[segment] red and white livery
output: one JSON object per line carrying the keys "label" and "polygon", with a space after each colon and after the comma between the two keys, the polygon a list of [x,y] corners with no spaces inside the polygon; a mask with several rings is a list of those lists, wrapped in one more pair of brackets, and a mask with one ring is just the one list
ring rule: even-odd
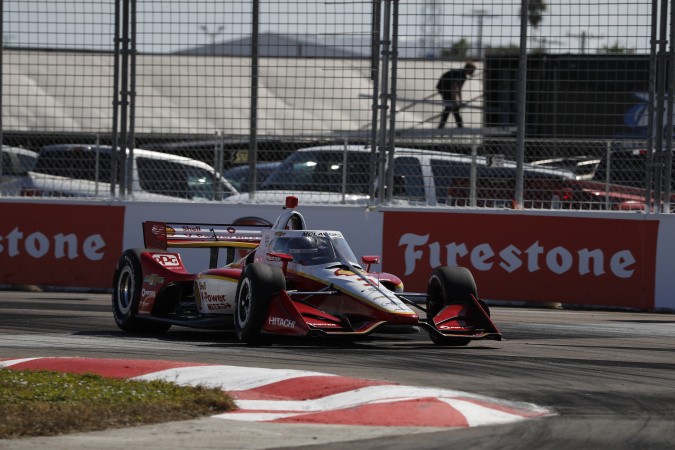
{"label": "red and white livery", "polygon": [[[237,225],[179,224],[146,221],[143,225],[145,249],[128,249],[121,255],[115,270],[112,301],[114,317],[121,330],[163,332],[173,325],[235,330],[240,341],[250,343],[272,340],[276,336],[337,336],[354,337],[368,335],[384,327],[418,327],[427,331],[434,342],[440,345],[465,345],[476,339],[501,340],[501,335],[490,319],[487,305],[478,298],[475,282],[468,269],[461,267],[442,267],[434,269],[430,276],[426,293],[406,293],[400,279],[393,274],[371,271],[372,266],[381,262],[379,256],[364,256],[358,260],[339,231],[309,230],[302,215],[297,210],[297,198],[289,197],[283,212],[271,226]],[[186,271],[179,253],[170,252],[169,248],[196,248],[210,248],[210,269],[195,274]],[[227,265],[216,268],[220,248],[227,250]]]}

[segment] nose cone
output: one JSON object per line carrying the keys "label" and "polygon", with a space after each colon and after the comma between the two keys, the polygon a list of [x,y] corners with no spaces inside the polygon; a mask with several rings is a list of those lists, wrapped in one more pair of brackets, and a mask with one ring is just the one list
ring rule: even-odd
{"label": "nose cone", "polygon": [[419,317],[416,313],[412,312],[408,314],[392,314],[392,318],[389,320],[393,324],[415,324],[419,323]]}

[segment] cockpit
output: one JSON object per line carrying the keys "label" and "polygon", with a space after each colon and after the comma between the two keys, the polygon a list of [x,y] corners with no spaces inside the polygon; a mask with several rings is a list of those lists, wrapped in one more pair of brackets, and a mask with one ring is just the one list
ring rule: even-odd
{"label": "cockpit", "polygon": [[275,253],[285,253],[293,256],[293,262],[306,266],[319,265],[342,262],[341,255],[351,264],[356,264],[356,258],[343,237],[332,237],[317,235],[305,235],[301,236],[285,236],[279,237],[272,242],[270,246],[270,250]]}

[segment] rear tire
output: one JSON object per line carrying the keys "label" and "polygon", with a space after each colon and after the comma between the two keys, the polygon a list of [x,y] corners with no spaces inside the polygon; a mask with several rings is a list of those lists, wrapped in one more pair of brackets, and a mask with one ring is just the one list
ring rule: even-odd
{"label": "rear tire", "polygon": [[142,268],[139,255],[146,249],[129,249],[124,252],[119,259],[115,270],[113,282],[112,307],[114,319],[120,329],[130,332],[165,332],[170,328],[171,324],[155,323],[138,319],[137,316],[143,279]]}
{"label": "rear tire", "polygon": [[253,344],[262,343],[264,336],[261,331],[268,313],[269,305],[272,297],[278,294],[285,289],[285,277],[282,269],[276,266],[265,264],[252,263],[245,266],[238,283],[236,295],[234,326],[237,337],[242,342]]}
{"label": "rear tire", "polygon": [[[441,267],[434,269],[429,280],[427,291],[427,317],[431,320],[445,307],[454,303],[458,303],[473,304],[472,294],[477,300],[477,288],[471,272],[466,267]],[[463,346],[468,344],[472,340],[469,338],[442,338],[432,335],[431,336],[432,341],[437,345],[452,346]]]}

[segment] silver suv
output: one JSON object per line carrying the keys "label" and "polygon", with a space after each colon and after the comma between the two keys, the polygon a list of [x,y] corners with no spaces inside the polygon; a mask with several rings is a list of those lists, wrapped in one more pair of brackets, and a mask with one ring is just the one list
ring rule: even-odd
{"label": "silver suv", "polygon": [[[42,149],[29,175],[31,182],[29,187],[25,188],[23,195],[47,197],[110,197],[113,162],[113,152],[111,146],[66,145],[52,145]],[[207,201],[218,200],[237,193],[235,188],[209,165],[203,162],[180,156],[140,149],[133,149],[131,198],[142,200],[178,200]]]}

